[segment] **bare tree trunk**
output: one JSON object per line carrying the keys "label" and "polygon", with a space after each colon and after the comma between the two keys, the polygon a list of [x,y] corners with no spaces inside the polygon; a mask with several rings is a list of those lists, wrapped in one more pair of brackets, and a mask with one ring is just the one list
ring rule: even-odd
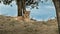
{"label": "bare tree trunk", "polygon": [[26,0],[16,0],[17,2],[18,12],[18,16],[23,16],[24,12],[25,14],[26,8],[25,10],[26,3],[25,5]]}
{"label": "bare tree trunk", "polygon": [[17,2],[18,12],[18,16],[22,16],[22,0],[16,0]]}
{"label": "bare tree trunk", "polygon": [[21,2],[23,3],[22,4],[23,8],[22,6],[23,11],[23,15],[24,14],[26,10],[25,6],[26,6],[25,2],[27,1],[25,0]]}
{"label": "bare tree trunk", "polygon": [[58,22],[59,32],[60,34],[60,4],[59,6],[60,0],[53,0],[56,10],[57,20]]}

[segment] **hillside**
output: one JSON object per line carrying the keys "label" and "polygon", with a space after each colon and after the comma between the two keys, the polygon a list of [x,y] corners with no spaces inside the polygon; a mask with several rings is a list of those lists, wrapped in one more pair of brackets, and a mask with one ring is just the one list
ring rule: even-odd
{"label": "hillside", "polygon": [[[22,22],[12,19],[15,17],[5,16],[0,15],[0,34],[58,34],[58,24],[56,19],[49,20],[45,22],[43,21],[35,21],[31,20],[30,22],[26,22],[22,21]],[[33,21],[33,22],[32,23],[32,21]]]}

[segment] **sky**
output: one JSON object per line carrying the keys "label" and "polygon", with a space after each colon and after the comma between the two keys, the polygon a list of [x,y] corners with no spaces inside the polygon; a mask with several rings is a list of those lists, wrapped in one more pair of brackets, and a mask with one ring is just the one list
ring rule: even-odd
{"label": "sky", "polygon": [[[40,1],[38,8],[39,6],[39,9],[33,8],[35,9],[27,8],[27,10],[30,10],[30,18],[36,19],[38,21],[46,20],[50,19],[54,19],[56,16],[56,11],[53,3],[52,0],[48,0],[46,3],[44,0],[42,0],[43,2],[42,4]],[[5,5],[2,3],[0,3],[0,15],[4,15],[11,16],[15,16],[13,17],[17,16],[17,6],[15,1],[14,1],[9,5]],[[12,6],[13,7],[10,6],[11,4]]]}

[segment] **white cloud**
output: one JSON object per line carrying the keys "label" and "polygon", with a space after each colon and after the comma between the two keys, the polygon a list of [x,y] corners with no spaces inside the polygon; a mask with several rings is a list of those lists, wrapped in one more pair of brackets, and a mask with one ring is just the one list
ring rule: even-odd
{"label": "white cloud", "polygon": [[47,8],[56,8],[53,6],[44,6]]}
{"label": "white cloud", "polygon": [[26,8],[27,11],[30,11],[30,8]]}

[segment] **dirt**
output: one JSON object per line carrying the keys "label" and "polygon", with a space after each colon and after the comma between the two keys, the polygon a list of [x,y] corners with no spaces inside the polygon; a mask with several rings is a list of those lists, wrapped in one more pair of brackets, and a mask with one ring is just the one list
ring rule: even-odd
{"label": "dirt", "polygon": [[59,34],[58,31],[58,24],[56,19],[52,19],[44,22],[45,21],[35,21],[31,20],[30,22],[20,21],[22,22],[12,19],[15,17],[5,16],[0,16],[0,34]]}

